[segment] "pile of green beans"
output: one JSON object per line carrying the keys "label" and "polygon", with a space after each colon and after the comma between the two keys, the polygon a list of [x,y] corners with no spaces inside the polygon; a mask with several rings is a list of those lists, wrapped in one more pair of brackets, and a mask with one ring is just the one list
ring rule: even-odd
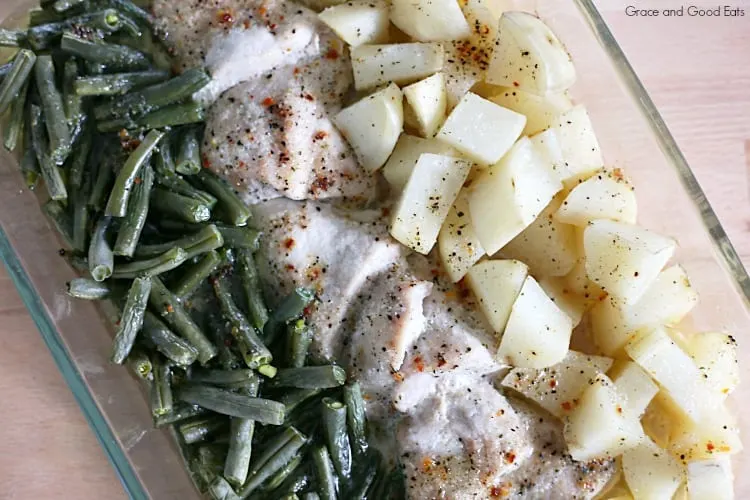
{"label": "pile of green beans", "polygon": [[387,499],[403,497],[403,482],[398,466],[390,466],[368,442],[364,398],[359,385],[339,365],[312,363],[308,352],[314,336],[304,314],[315,300],[313,291],[297,288],[271,310],[265,303],[260,280],[254,259],[262,233],[253,227],[250,210],[226,181],[202,168],[200,145],[204,109],[191,97],[211,81],[204,69],[194,68],[173,76],[152,15],[134,0],[42,0],[40,8],[32,11],[27,30],[0,29],[0,46],[16,48],[15,56],[0,67],[0,114],[6,115],[2,145],[18,155],[22,175],[31,190],[42,180],[48,198],[43,209],[63,241],[65,256],[81,275],[66,285],[69,296],[86,300],[109,300],[118,313],[110,361],[128,366],[148,387],[155,427],[173,426],[197,486],[211,498],[222,500],[257,498]]}

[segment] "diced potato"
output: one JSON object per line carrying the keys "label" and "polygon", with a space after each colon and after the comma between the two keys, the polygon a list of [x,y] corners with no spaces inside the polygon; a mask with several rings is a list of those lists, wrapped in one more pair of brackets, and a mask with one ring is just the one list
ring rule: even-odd
{"label": "diced potato", "polygon": [[585,179],[604,166],[604,160],[587,111],[583,105],[577,105],[559,116],[556,122],[549,130],[554,131],[561,149],[563,158],[569,169],[569,177],[563,181],[567,189],[574,187],[581,179]]}
{"label": "diced potato", "polygon": [[545,293],[533,277],[528,275],[516,300],[513,304],[497,354],[498,359],[511,365],[526,368],[544,368],[558,363],[563,360],[568,351],[572,330],[572,321]]}
{"label": "diced potato", "polygon": [[561,362],[544,369],[518,368],[512,368],[502,381],[502,385],[517,391],[554,415],[560,418],[569,413],[576,406],[578,398],[591,381],[598,374],[606,372],[612,364],[612,360],[604,357],[589,355],[570,350]]}
{"label": "diced potato", "polygon": [[687,462],[695,460],[709,459],[719,455],[730,455],[740,453],[743,449],[740,433],[736,419],[723,403],[709,410],[698,423],[674,413],[671,421],[669,449],[675,457]]}
{"label": "diced potato", "polygon": [[664,266],[673,254],[676,246],[675,241],[637,226],[609,220],[594,220],[584,230],[584,247],[586,271],[589,278],[604,289],[608,294],[624,304],[634,304],[639,300],[655,280]]}
{"label": "diced potato", "polygon": [[567,165],[563,155],[556,130],[548,129],[529,138],[536,150],[544,160],[546,162],[551,165],[553,170],[560,182],[564,184],[576,176]]}
{"label": "diced potato", "polygon": [[432,41],[447,41],[467,38],[470,33],[470,28],[456,0],[391,0],[391,19],[394,25],[417,41],[427,42]]}
{"label": "diced potato", "polygon": [[551,30],[538,18],[525,12],[504,12],[500,19],[496,44],[485,80],[490,83],[523,90],[540,95],[563,92],[572,86],[576,78],[575,68],[566,50]]}
{"label": "diced potato", "polygon": [[586,272],[584,258],[579,258],[572,270],[564,278],[564,283],[567,289],[572,293],[582,298],[587,307],[598,302],[606,299],[608,295],[596,284],[589,280]]}
{"label": "diced potato", "polygon": [[595,498],[598,500],[634,500],[632,495],[620,471],[619,480],[617,477],[611,479],[609,484],[613,485],[605,491],[599,494]]}
{"label": "diced potato", "polygon": [[632,185],[623,176],[619,168],[611,171],[601,170],[585,181],[573,188],[555,215],[556,219],[563,223],[581,226],[585,226],[591,221],[597,219],[606,219],[635,224],[637,211],[637,204]]}
{"label": "diced potato", "polygon": [[470,269],[467,274],[467,284],[479,301],[479,306],[495,332],[500,335],[504,331],[513,307],[525,282],[528,272],[527,266],[520,261],[512,260],[488,260],[477,264]]}
{"label": "diced potato", "polygon": [[549,94],[541,96],[514,88],[502,87],[501,91],[489,99],[495,103],[524,115],[528,118],[522,134],[530,136],[546,129],[557,123],[557,117],[572,108],[573,104],[569,97],[563,93]]}
{"label": "diced potato", "polygon": [[468,200],[464,194],[460,194],[449,213],[438,236],[438,246],[442,265],[448,274],[452,282],[457,282],[463,278],[469,270],[485,253],[474,231],[469,212]]}
{"label": "diced potato", "polygon": [[[339,112],[334,119],[335,124],[353,148],[360,163],[369,171],[374,171],[383,166],[393,150],[403,127],[403,96],[398,86],[393,84],[364,98]],[[377,130],[379,134],[373,135],[372,130]]]}
{"label": "diced potato", "polygon": [[393,151],[387,162],[383,168],[383,174],[393,189],[400,191],[404,188],[420,156],[424,153],[438,154],[448,156],[459,156],[458,152],[444,143],[433,139],[424,139],[419,137],[406,134],[402,134],[399,138]]}
{"label": "diced potato", "polygon": [[638,419],[626,410],[626,403],[618,393],[613,383],[604,375],[599,374],[589,384],[580,396],[578,405],[574,407],[566,419],[563,434],[568,445],[568,450],[573,459],[581,461],[615,457],[639,445],[645,437]]}
{"label": "diced potato", "polygon": [[685,478],[685,468],[666,451],[657,446],[654,442],[647,438],[642,441],[637,447],[625,451],[622,456],[622,465],[625,479],[635,500],[665,499],[670,500]]}
{"label": "diced potato", "polygon": [[562,200],[556,197],[549,204],[531,224],[501,249],[502,257],[521,260],[529,266],[532,274],[538,277],[543,276],[565,276],[573,267],[578,259],[575,228],[567,224],[561,223],[554,218],[554,214],[558,209]]}
{"label": "diced potato", "polygon": [[349,2],[324,9],[318,17],[337,34],[340,38],[353,47],[365,44],[374,44],[383,43],[388,40],[389,24],[389,9],[387,4],[381,0],[372,2],[366,1]]}
{"label": "diced potato", "polygon": [[390,233],[396,240],[422,254],[428,254],[436,242],[439,231],[471,168],[471,162],[447,156],[425,153],[420,156],[395,208],[391,222]]}
{"label": "diced potato", "polygon": [[433,137],[444,120],[447,107],[447,99],[445,87],[445,78],[443,73],[439,72],[425,79],[403,88],[403,92],[407,102],[413,111],[419,127],[420,133],[425,137]]}
{"label": "diced potato", "polygon": [[623,305],[613,298],[608,298],[600,302],[591,309],[591,323],[595,343],[605,354],[613,356],[618,354],[632,335],[639,329],[678,324],[690,311],[698,301],[698,295],[692,287],[685,271],[680,265],[674,265],[660,272],[655,281],[635,304]]}
{"label": "diced potato", "polygon": [[728,457],[719,457],[712,459],[693,462],[687,465],[687,487],[689,500],[732,500],[735,498],[733,486],[734,482],[734,478],[731,461]]}
{"label": "diced potato", "polygon": [[519,137],[525,124],[525,117],[495,104],[472,93],[467,93],[448,117],[435,138],[450,145],[480,165],[487,166],[494,164],[510,149]]}
{"label": "diced potato", "polygon": [[697,367],[704,375],[708,383],[717,394],[725,395],[732,393],[739,383],[740,379],[736,338],[731,335],[721,332],[707,332],[690,335],[687,339],[686,351],[692,358]]}
{"label": "diced potato", "polygon": [[645,433],[652,440],[661,448],[668,449],[672,436],[672,431],[674,424],[676,418],[685,419],[686,417],[675,412],[673,404],[664,396],[664,392],[660,391],[653,398],[647,407],[645,412],[641,417],[641,423]]}
{"label": "diced potato", "polygon": [[493,255],[533,222],[562,187],[554,174],[535,151],[530,141],[526,138],[521,138],[505,156],[495,165],[480,174],[472,184],[469,194],[470,215],[477,235],[487,253]]}
{"label": "diced potato", "polygon": [[618,392],[626,399],[628,407],[631,413],[639,417],[644,414],[651,401],[659,391],[658,387],[651,378],[639,365],[631,361],[618,361],[609,374],[616,387]]}
{"label": "diced potato", "polygon": [[625,350],[630,357],[649,374],[664,390],[670,401],[693,422],[701,422],[706,414],[718,406],[718,398],[712,395],[711,391],[702,374],[692,360],[669,336],[662,328],[642,331],[626,344]]}
{"label": "diced potato", "polygon": [[400,85],[410,83],[424,78],[442,69],[444,54],[442,46],[438,43],[403,43],[399,44],[373,45],[361,45],[351,50],[351,57],[355,86],[357,90],[367,89],[393,82]]}
{"label": "diced potato", "polygon": [[565,277],[544,277],[539,280],[539,284],[552,301],[571,318],[572,324],[574,328],[580,323],[584,312],[587,306],[587,301],[568,287]]}

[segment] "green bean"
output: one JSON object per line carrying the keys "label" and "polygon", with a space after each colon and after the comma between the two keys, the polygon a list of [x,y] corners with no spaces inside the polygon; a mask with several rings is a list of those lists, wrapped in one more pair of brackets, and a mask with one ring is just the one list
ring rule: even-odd
{"label": "green bean", "polygon": [[147,69],[150,64],[147,56],[140,52],[125,46],[98,42],[92,42],[78,36],[70,32],[64,32],[62,36],[61,46],[62,50],[71,54],[92,62],[102,64],[110,68],[128,70]]}
{"label": "green bean", "polygon": [[14,59],[10,69],[0,85],[0,115],[5,113],[26,83],[32,70],[35,66],[37,58],[33,52],[25,49],[20,49]]}
{"label": "green bean", "polygon": [[271,363],[272,357],[270,352],[259,337],[256,331],[233,300],[229,286],[223,277],[212,278],[212,284],[223,315],[229,321],[232,326],[232,333],[239,341],[243,356],[248,367],[254,368]]}
{"label": "green bean", "polygon": [[252,252],[248,248],[243,248],[238,251],[240,276],[245,295],[247,307],[253,326],[257,329],[262,331],[263,327],[268,319],[268,311],[265,304],[260,287],[259,281],[253,258]]}
{"label": "green bean", "polygon": [[12,61],[0,65],[0,82],[9,74],[13,66],[13,61],[11,60]]}
{"label": "green bean", "polygon": [[[20,169],[27,187],[31,190],[35,189],[40,173],[39,166],[34,148],[31,140],[24,140],[24,152],[20,161]],[[31,128],[27,120],[26,128]]]}
{"label": "green bean", "polygon": [[377,458],[378,454],[372,454],[372,456],[365,456],[360,462],[359,466],[353,475],[353,484],[351,489],[346,496],[354,500],[364,500],[375,497],[367,495],[374,483],[378,472],[379,464]]}
{"label": "green bean", "polygon": [[186,444],[192,444],[206,440],[210,436],[225,429],[227,422],[225,418],[218,417],[215,415],[202,416],[178,426],[178,431]]}
{"label": "green bean", "polygon": [[64,65],[63,78],[63,95],[64,111],[71,137],[71,144],[79,136],[85,117],[83,110],[83,99],[74,92],[73,85],[79,71],[78,64],[74,58],[70,58]]}
{"label": "green bean", "polygon": [[151,277],[139,277],[134,279],[127,298],[118,326],[113,345],[113,349],[111,360],[117,364],[122,364],[125,360],[133,347],[135,342],[136,336],[142,326],[145,312],[151,288]]}
{"label": "green bean", "polygon": [[157,172],[157,182],[166,188],[180,195],[194,199],[206,205],[209,209],[213,209],[217,202],[216,198],[209,194],[194,187],[179,175],[170,171],[165,172]]}
{"label": "green bean", "polygon": [[29,27],[33,27],[45,24],[60,22],[64,20],[66,17],[50,9],[34,9],[29,12]]}
{"label": "green bean", "polygon": [[164,107],[140,117],[135,120],[135,127],[140,129],[174,127],[202,122],[205,120],[205,112],[201,104],[192,102],[178,104],[174,104]]}
{"label": "green bean", "polygon": [[21,47],[26,41],[26,32],[24,31],[18,30],[0,29],[0,47]]}
{"label": "green bean", "polygon": [[108,195],[111,190],[111,186],[115,177],[114,168],[114,164],[117,160],[117,156],[113,153],[103,158],[98,162],[95,180],[90,193],[88,204],[97,211],[101,211],[104,207]]}
{"label": "green bean", "polygon": [[308,486],[310,485],[311,481],[310,476],[306,473],[300,473],[296,474],[292,474],[277,488],[275,493],[280,494],[295,494],[300,492]]}
{"label": "green bean", "polygon": [[163,136],[163,132],[156,130],[151,130],[139,145],[134,152],[130,155],[117,176],[105,210],[105,214],[117,217],[123,217],[126,215],[128,202],[133,185],[141,168],[149,159],[152,152]]}
{"label": "green bean", "polygon": [[327,365],[323,366],[310,366],[298,368],[290,368],[280,369],[275,378],[267,381],[267,384],[271,387],[291,387],[307,389],[322,389],[338,387],[344,384],[346,377],[346,373],[344,369],[335,365]]}
{"label": "green bean", "polygon": [[[157,244],[145,245],[140,245],[136,250],[135,255],[139,257],[148,257],[161,254],[171,248],[180,247],[187,249],[189,251],[196,246],[216,237],[221,238],[221,235],[215,225],[211,224],[209,225],[204,225],[200,231],[196,233],[188,235],[179,239]],[[222,242],[219,246],[223,245],[223,239]]]}
{"label": "green bean", "polygon": [[272,491],[279,487],[288,478],[296,471],[302,462],[303,456],[300,454],[291,459],[290,461],[269,478],[263,486],[264,491]]}
{"label": "green bean", "polygon": [[279,332],[282,325],[301,316],[306,308],[313,300],[315,296],[313,291],[305,288],[296,288],[292,293],[285,297],[275,310],[274,309],[269,319],[264,326],[264,333],[265,339],[268,344],[272,344]]}
{"label": "green bean", "polygon": [[167,358],[178,365],[183,366],[189,366],[197,359],[198,355],[197,349],[187,341],[177,336],[155,315],[151,311],[146,311],[144,318],[143,328],[141,332],[141,338],[149,345],[161,353]]}
{"label": "green bean", "polygon": [[156,276],[176,268],[183,264],[187,259],[188,255],[184,249],[176,247],[159,256],[143,260],[130,262],[120,265],[116,265],[112,274],[112,278],[117,279],[131,279],[140,276]]}
{"label": "green bean", "polygon": [[203,365],[217,354],[216,348],[211,343],[205,335],[195,323],[176,297],[164,286],[160,279],[154,277],[150,299],[150,305],[162,318],[169,326],[189,342],[197,349],[199,354],[198,359]]}
{"label": "green bean", "polygon": [[14,151],[18,144],[18,139],[23,136],[27,117],[26,108],[26,100],[30,83],[28,80],[21,88],[17,97],[13,102],[11,107],[10,116],[4,132],[4,147],[9,151]]}
{"label": "green bean", "polygon": [[351,448],[347,430],[347,407],[341,402],[329,397],[325,397],[322,401],[322,418],[325,441],[334,464],[338,476],[343,483],[348,483],[351,473]]}
{"label": "green bean", "polygon": [[49,146],[44,127],[42,112],[41,108],[32,104],[30,108],[30,124],[32,140],[33,145],[42,176],[45,182],[48,193],[53,200],[66,200],[68,195],[60,170],[55,163],[49,153]]}
{"label": "green bean", "polygon": [[59,201],[53,200],[49,200],[44,206],[44,211],[55,227],[58,234],[62,237],[63,241],[66,246],[72,246],[72,222],[63,205]]}
{"label": "green bean", "polygon": [[178,397],[183,401],[201,406],[218,413],[230,416],[254,420],[263,424],[280,425],[284,419],[284,408],[282,404],[271,400],[247,396],[211,386],[189,385],[182,387],[178,393]]}
{"label": "green bean", "polygon": [[263,483],[274,475],[298,455],[301,449],[307,442],[307,438],[295,429],[292,437],[274,454],[253,473],[250,476],[239,493],[240,498],[245,499],[254,491],[260,487]]}
{"label": "green bean", "polygon": [[209,220],[211,216],[211,209],[205,204],[198,200],[177,194],[163,188],[157,187],[153,192],[151,201],[153,209],[169,216],[175,217],[188,222],[204,222]]}
{"label": "green bean", "polygon": [[321,394],[322,390],[317,388],[310,389],[291,389],[285,391],[276,399],[285,406],[285,412],[288,417],[294,411],[304,403]]}
{"label": "green bean", "polygon": [[141,182],[136,182],[131,198],[128,203],[126,215],[122,221],[114,248],[114,254],[129,257],[133,256],[145,224],[149,208],[150,193],[154,182],[154,175],[153,170],[149,165],[145,165],[139,178]]}
{"label": "green bean", "polygon": [[326,500],[336,500],[337,496],[337,488],[333,465],[327,449],[322,444],[314,447],[311,453],[318,486],[318,492],[321,499]]}
{"label": "green bean", "polygon": [[53,4],[52,8],[56,12],[62,13],[77,7],[83,6],[86,2],[86,0],[56,0]]}
{"label": "green bean", "polygon": [[151,358],[153,369],[153,382],[151,385],[151,408],[153,417],[159,417],[170,413],[174,406],[174,399],[172,387],[172,376],[171,367],[167,361],[161,358],[158,354],[154,354]]}
{"label": "green bean", "polygon": [[98,221],[92,235],[88,253],[88,262],[91,275],[95,280],[101,282],[107,279],[111,276],[114,265],[114,256],[107,238],[107,233],[111,221],[111,217],[102,216]]}
{"label": "green bean", "polygon": [[274,433],[269,439],[261,440],[259,448],[260,453],[254,457],[249,470],[250,475],[254,475],[275,455],[289,442],[297,435],[302,435],[298,429],[290,426],[286,426],[279,432]]}
{"label": "green bean", "polygon": [[163,415],[160,415],[154,418],[154,423],[157,428],[159,428],[192,418],[194,417],[208,414],[209,411],[196,405],[191,405],[183,403],[178,403],[173,406],[172,411]]}
{"label": "green bean", "polygon": [[368,448],[366,433],[366,421],[365,404],[361,389],[359,382],[354,381],[345,385],[343,391],[343,397],[347,410],[347,421],[351,440],[354,450],[359,454],[364,454]]}
{"label": "green bean", "polygon": [[198,181],[201,186],[219,200],[218,204],[222,212],[222,216],[226,217],[228,223],[237,226],[242,226],[246,224],[251,216],[250,210],[229,185],[223,179],[204,169],[194,177]]}
{"label": "green bean", "polygon": [[[255,426],[255,420],[234,417],[231,419],[229,447],[224,466],[224,477],[235,487],[241,487],[247,478],[252,452],[252,443]],[[247,378],[248,386],[241,391],[244,396],[257,397],[260,382],[258,377],[251,371],[246,370],[254,376]],[[229,380],[225,377],[217,377],[214,373],[213,380]],[[235,372],[223,372],[226,374]]]}
{"label": "green bean", "polygon": [[204,255],[201,260],[185,271],[183,275],[174,287],[174,294],[183,301],[190,297],[207,278],[218,268],[222,261],[218,254],[212,250]]}
{"label": "green bean", "polygon": [[151,361],[145,353],[139,350],[132,350],[128,357],[127,363],[133,372],[140,378],[144,380],[151,381],[153,378],[153,366]]}
{"label": "green bean", "polygon": [[81,133],[81,137],[73,151],[69,169],[68,181],[71,187],[76,188],[80,187],[83,181],[85,171],[93,146],[94,138],[91,124],[84,124],[83,129]]}
{"label": "green bean", "polygon": [[227,370],[209,369],[195,369],[190,372],[189,380],[192,382],[214,385],[224,387],[229,386],[233,386],[237,384],[247,385],[248,381],[259,385],[259,378],[255,371],[250,369]]}
{"label": "green bean", "polygon": [[213,333],[213,337],[218,349],[218,360],[221,367],[226,370],[232,370],[237,369],[240,365],[240,360],[231,347],[232,341],[232,337],[227,331],[227,323],[216,315],[210,315],[208,319],[209,324],[209,328]]}
{"label": "green bean", "polygon": [[227,480],[220,476],[217,476],[209,486],[208,489],[210,495],[213,500],[239,500],[239,498]]}
{"label": "green bean", "polygon": [[87,203],[88,199],[88,193],[85,185],[77,189],[73,197],[73,248],[79,252],[84,252],[88,249],[90,226],[90,211]]}
{"label": "green bean", "polygon": [[257,370],[260,374],[267,378],[271,378],[275,377],[279,369],[269,364],[258,366]]}
{"label": "green bean", "polygon": [[199,128],[194,127],[186,127],[186,131],[182,135],[179,144],[176,165],[176,171],[184,175],[194,175],[201,171],[201,167]]}
{"label": "green bean", "polygon": [[145,10],[138,6],[130,0],[106,0],[107,4],[121,12],[130,16],[148,26],[153,27],[155,23],[154,17]]}
{"label": "green bean", "polygon": [[248,227],[238,227],[218,225],[218,228],[222,235],[227,246],[237,249],[248,249],[254,252],[258,250],[261,234],[259,231]]}
{"label": "green bean", "polygon": [[288,336],[287,349],[289,358],[288,365],[291,368],[299,368],[305,366],[305,364],[309,348],[312,342],[313,336],[312,331],[307,325],[305,320],[301,319],[291,323],[287,327]]}
{"label": "green bean", "polygon": [[100,300],[109,297],[110,293],[110,288],[106,285],[87,278],[75,278],[67,283],[67,292],[70,296],[81,299],[90,300]]}
{"label": "green bean", "polygon": [[60,38],[64,30],[70,26],[65,20],[58,20],[33,26],[28,29],[27,34],[27,41],[30,47],[37,51],[42,51],[50,49]]}
{"label": "green bean", "polygon": [[73,87],[76,94],[80,96],[103,96],[122,95],[145,86],[163,81],[170,77],[168,72],[159,70],[148,70],[146,71],[80,77],[75,80]]}
{"label": "green bean", "polygon": [[321,497],[315,492],[306,492],[301,499],[302,500],[320,500]]}

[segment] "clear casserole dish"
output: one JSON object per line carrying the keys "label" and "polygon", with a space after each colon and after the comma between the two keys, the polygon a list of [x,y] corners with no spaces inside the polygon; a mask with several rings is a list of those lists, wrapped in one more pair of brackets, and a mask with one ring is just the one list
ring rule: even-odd
{"label": "clear casserole dish", "polygon": [[[739,341],[742,377],[745,381],[731,397],[745,436],[750,433],[750,417],[741,411],[750,399],[750,347],[746,333],[750,328],[750,279],[673,138],[591,0],[552,1],[519,0],[512,3],[514,8],[537,13],[566,45],[576,65],[579,79],[571,91],[572,98],[587,105],[608,165],[623,167],[635,184],[639,203],[639,222],[647,228],[676,239],[680,244],[675,259],[684,266],[701,298],[690,319],[694,330],[725,330],[733,333]],[[3,150],[0,154],[0,255],[56,362],[131,498],[199,498],[185,467],[177,445],[168,431],[153,428],[146,393],[129,372],[108,362],[113,328],[103,312],[91,302],[73,300],[64,293],[65,283],[77,275],[57,253],[60,246],[55,231],[42,212],[37,195],[26,188],[15,159]],[[23,13],[38,2],[25,0],[5,0],[0,7],[0,21],[22,22]],[[739,473],[750,468],[747,453],[734,457],[736,477],[735,493],[738,498],[750,497],[750,478]]]}

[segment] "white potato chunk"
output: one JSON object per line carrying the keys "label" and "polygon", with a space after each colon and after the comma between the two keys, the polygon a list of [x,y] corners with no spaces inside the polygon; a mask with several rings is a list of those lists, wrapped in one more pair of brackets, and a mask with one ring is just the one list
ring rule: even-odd
{"label": "white potato chunk", "polygon": [[583,105],[577,105],[558,116],[557,120],[549,130],[554,132],[562,152],[562,157],[569,170],[569,178],[563,180],[567,189],[574,187],[579,181],[588,177],[604,166],[604,159],[587,110]]}
{"label": "white potato chunk", "polygon": [[564,184],[575,176],[565,161],[556,130],[548,129],[529,138],[539,155],[543,158],[545,162],[551,165],[553,171],[560,182]]}
{"label": "white potato chunk", "polygon": [[347,140],[354,150],[358,160],[367,170],[374,171],[380,168],[387,160],[394,148],[403,128],[403,96],[398,86],[393,84],[364,98],[339,112],[334,119],[334,123]]}
{"label": "white potato chunk", "polygon": [[718,457],[710,460],[703,460],[690,463],[687,467],[687,488],[689,500],[732,500],[735,498],[733,486],[734,484],[734,478],[731,461],[728,457]]}
{"label": "white potato chunk", "polygon": [[387,162],[383,168],[383,174],[393,189],[400,191],[406,184],[420,156],[424,153],[440,154],[441,155],[458,157],[459,153],[443,142],[432,139],[426,139],[404,133],[400,136],[392,153]]}
{"label": "white potato chunk", "polygon": [[572,86],[576,79],[575,68],[565,48],[548,26],[538,18],[530,14],[522,12],[505,12],[500,19],[495,47],[485,80],[493,84],[516,88],[540,95],[563,92]]}
{"label": "white potato chunk", "polygon": [[573,104],[569,97],[563,93],[554,93],[541,96],[514,88],[502,87],[500,92],[492,96],[490,100],[504,107],[525,115],[528,120],[522,134],[530,136],[546,129],[557,123],[558,116],[572,108]]}
{"label": "white potato chunk", "polygon": [[635,224],[637,212],[637,204],[633,186],[624,177],[620,169],[602,170],[572,189],[555,215],[556,219],[563,223],[581,226],[585,226],[591,221],[597,219],[607,219]]}
{"label": "white potato chunk", "polygon": [[532,274],[538,277],[543,276],[565,276],[577,262],[577,246],[575,228],[565,223],[561,223],[554,218],[562,200],[556,197],[550,203],[531,224],[500,250],[502,257],[521,260],[529,266]]}
{"label": "white potato chunk", "polygon": [[606,372],[612,364],[612,360],[608,358],[584,354],[576,351],[570,350],[561,362],[544,369],[520,368],[512,368],[502,381],[502,386],[510,388],[522,394],[552,414],[560,418],[568,414],[576,405],[579,397],[583,391],[598,374]]}
{"label": "white potato chunk", "polygon": [[488,260],[477,264],[470,269],[467,274],[467,284],[479,301],[479,306],[495,332],[500,335],[504,331],[513,307],[525,282],[528,272],[527,266],[520,261],[512,260]]}
{"label": "white potato chunk", "polygon": [[564,277],[542,277],[539,281],[540,285],[553,302],[570,317],[574,328],[580,323],[587,306],[588,301],[569,288]]}
{"label": "white potato chunk", "polygon": [[605,300],[608,296],[598,285],[589,280],[586,272],[584,259],[580,257],[576,264],[570,272],[564,278],[568,290],[573,293],[583,298],[587,305],[594,304],[599,301]]}
{"label": "white potato chunk", "polygon": [[692,360],[670,337],[661,327],[656,329],[642,331],[626,344],[625,350],[630,357],[649,374],[664,390],[667,397],[674,405],[678,409],[694,422],[701,422],[705,415],[718,407],[719,399],[713,395],[702,374]]}
{"label": "white potato chunk", "polygon": [[435,138],[450,145],[480,165],[487,166],[494,164],[510,149],[519,137],[525,124],[525,117],[519,114],[495,104],[472,93],[467,93],[448,117]]}
{"label": "white potato chunk", "polygon": [[429,42],[434,41],[447,41],[467,38],[470,33],[470,28],[456,0],[391,0],[391,20],[394,25],[417,41]]}
{"label": "white potato chunk", "polygon": [[447,99],[445,85],[445,76],[441,71],[429,77],[406,87],[402,90],[408,104],[413,111],[415,117],[421,134],[425,137],[433,137],[445,118],[447,106]]}
{"label": "white potato chunk", "polygon": [[671,499],[685,478],[685,468],[666,451],[657,446],[654,442],[647,438],[636,447],[625,451],[622,456],[622,466],[625,479],[635,500]]}
{"label": "white potato chunk", "polygon": [[594,220],[584,230],[584,242],[585,264],[588,277],[621,303],[632,304],[638,301],[653,283],[664,266],[673,254],[676,246],[675,241],[637,226],[609,220]]}
{"label": "white potato chunk", "polygon": [[[723,403],[709,410],[697,423],[672,411],[673,417],[671,421],[669,448],[672,454],[676,457],[687,462],[695,460],[709,459],[718,455],[730,455],[740,453],[743,449],[738,424],[736,419]],[[665,394],[664,399],[668,400]]]}
{"label": "white potato chunk", "polygon": [[725,396],[733,392],[739,383],[740,377],[736,339],[732,335],[722,332],[705,332],[687,336],[686,351],[691,357],[698,368],[704,375],[708,383],[716,393]]}
{"label": "white potato chunk", "polygon": [[424,153],[420,157],[400,197],[393,214],[390,227],[390,234],[398,241],[410,248],[425,255],[430,252],[436,241],[439,232],[471,168],[471,162],[448,156]]}
{"label": "white potato chunk", "polygon": [[591,325],[595,343],[605,354],[613,356],[619,353],[630,338],[637,330],[665,325],[676,325],[688,314],[697,303],[698,295],[691,285],[684,269],[677,264],[660,272],[655,281],[635,304],[623,305],[613,298],[609,297],[595,305],[591,310]]}
{"label": "white potato chunk", "polygon": [[589,384],[580,396],[578,403],[567,416],[563,433],[568,446],[568,451],[574,460],[586,461],[616,457],[640,444],[645,437],[638,419],[626,410],[626,403],[618,393],[613,383],[604,375],[598,374]]}
{"label": "white potato chunk", "polygon": [[452,282],[459,282],[469,270],[486,253],[476,235],[470,218],[468,201],[465,194],[460,194],[449,213],[438,236],[438,247],[442,265],[448,274]]}
{"label": "white potato chunk", "polygon": [[659,391],[659,387],[654,382],[649,374],[644,371],[639,365],[631,361],[626,361],[622,360],[617,362],[609,374],[615,385],[619,393],[626,399],[628,407],[631,413],[639,417],[643,415],[651,401]]}
{"label": "white potato chunk", "polygon": [[572,330],[572,321],[545,293],[533,277],[528,275],[516,300],[513,304],[497,354],[498,359],[511,365],[526,368],[544,368],[558,363],[563,360],[568,351]]}
{"label": "white potato chunk", "polygon": [[496,164],[482,172],[473,182],[469,194],[470,214],[478,237],[488,254],[493,255],[534,221],[562,187],[548,164],[543,161],[527,138],[521,138],[505,156]]}
{"label": "white potato chunk", "polygon": [[351,46],[356,47],[363,44],[375,44],[387,42],[390,22],[388,5],[383,1],[353,1],[327,8],[319,14],[319,18],[328,26],[343,40]]}
{"label": "white potato chunk", "polygon": [[444,54],[442,46],[438,43],[402,43],[398,44],[374,45],[361,45],[351,50],[351,57],[355,86],[357,90],[367,89],[393,82],[400,85],[410,83],[424,78],[442,69]]}

